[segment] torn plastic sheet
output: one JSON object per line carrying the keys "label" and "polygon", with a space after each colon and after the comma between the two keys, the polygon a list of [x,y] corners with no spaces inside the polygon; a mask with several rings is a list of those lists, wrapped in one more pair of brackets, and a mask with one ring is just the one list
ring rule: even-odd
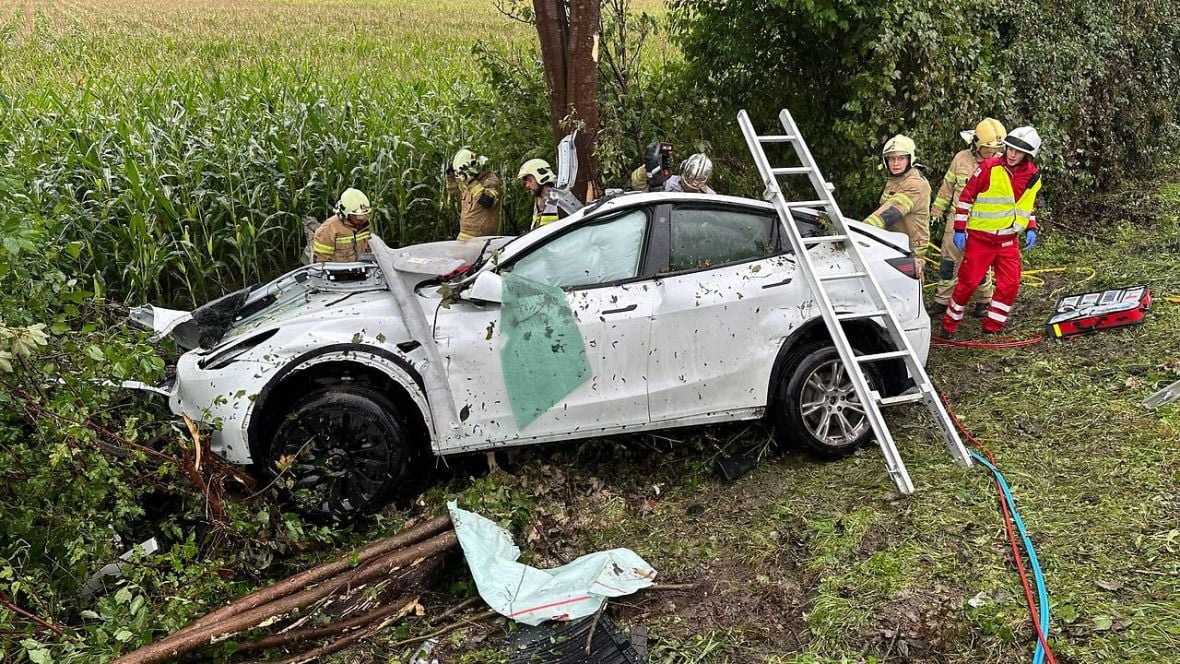
{"label": "torn plastic sheet", "polygon": [[607,598],[628,595],[651,585],[657,572],[632,550],[622,548],[588,554],[557,568],[542,570],[517,562],[521,552],[506,531],[487,518],[458,508],[455,501],[449,501],[448,508],[461,546],[480,595],[489,606],[502,615],[528,625],[537,625],[548,620],[572,620],[594,614]]}
{"label": "torn plastic sheet", "polygon": [[564,291],[560,288],[533,281],[508,272],[503,275],[503,301],[500,333],[506,338],[501,354],[502,372],[517,426],[522,429],[564,398],[591,376],[583,339]]}

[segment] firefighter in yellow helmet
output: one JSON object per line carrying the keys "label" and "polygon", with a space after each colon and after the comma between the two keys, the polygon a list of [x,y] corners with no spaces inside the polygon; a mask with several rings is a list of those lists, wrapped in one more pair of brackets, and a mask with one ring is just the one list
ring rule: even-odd
{"label": "firefighter in yellow helmet", "polygon": [[354,262],[360,260],[362,255],[370,253],[369,242],[372,234],[369,224],[372,209],[369,200],[365,194],[354,188],[348,188],[341,195],[335,207],[335,214],[326,220],[316,229],[313,240],[313,252],[315,262]]}
{"label": "firefighter in yellow helmet", "polygon": [[464,240],[483,236],[499,234],[502,203],[502,180],[492,170],[480,168],[487,162],[486,157],[481,157],[468,148],[462,148],[455,155],[446,172],[446,190],[460,202],[460,229],[457,239]]}
{"label": "firefighter in yellow helmet", "polygon": [[548,193],[557,180],[556,173],[547,161],[538,158],[529,160],[522,164],[517,177],[535,198],[530,226],[530,231],[558,220],[559,211],[555,202],[549,200]]}
{"label": "firefighter in yellow helmet", "polygon": [[919,260],[919,275],[923,264],[929,237],[929,227],[928,223],[931,188],[925,177],[915,163],[916,146],[910,138],[899,134],[887,141],[882,152],[882,159],[888,172],[888,177],[877,209],[864,219],[864,223],[898,232],[904,232],[908,237],[911,250]]}
{"label": "firefighter in yellow helmet", "polygon": [[[1006,134],[1005,127],[998,121],[990,117],[982,120],[973,131],[967,130],[959,133],[969,146],[955,155],[943,179],[929,216],[934,220],[953,214],[954,204],[969,178],[982,161],[1001,152]],[[958,271],[962,261],[962,254],[953,243],[954,228],[952,220],[948,218],[942,238],[938,288],[928,311],[932,317],[942,316],[954,290]],[[994,292],[992,277],[989,273],[972,298],[972,315],[982,317],[986,312]]]}

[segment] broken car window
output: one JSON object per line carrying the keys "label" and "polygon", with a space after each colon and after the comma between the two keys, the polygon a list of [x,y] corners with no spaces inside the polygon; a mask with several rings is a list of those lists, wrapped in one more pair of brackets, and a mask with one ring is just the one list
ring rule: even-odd
{"label": "broken car window", "polygon": [[644,234],[647,224],[647,215],[640,210],[601,223],[579,228],[553,239],[517,261],[511,268],[512,274],[540,283],[563,288],[590,286],[632,278],[637,275],[643,247]]}
{"label": "broken car window", "polygon": [[671,219],[671,249],[669,268],[672,272],[701,269],[767,257],[776,254],[773,231],[776,220],[772,217],[721,209],[678,208],[673,211]]}

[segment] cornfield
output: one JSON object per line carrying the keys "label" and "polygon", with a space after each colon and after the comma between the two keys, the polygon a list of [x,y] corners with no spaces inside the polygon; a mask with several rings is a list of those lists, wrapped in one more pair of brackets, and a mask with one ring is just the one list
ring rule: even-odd
{"label": "cornfield", "polygon": [[[124,299],[190,306],[229,289],[269,278],[295,266],[304,245],[303,216],[326,218],[339,191],[354,185],[368,193],[376,206],[373,228],[389,242],[402,244],[453,237],[458,223],[441,184],[444,165],[458,147],[490,145],[497,129],[471,49],[478,40],[493,48],[528,47],[532,28],[500,17],[490,4],[418,3],[407,0],[197,0],[178,4],[164,0],[0,0],[0,172],[15,179],[22,194],[0,201],[0,214],[44,227],[46,245],[67,248],[66,260],[77,261],[74,273],[93,275],[95,289]],[[504,173],[515,164],[493,162]]]}

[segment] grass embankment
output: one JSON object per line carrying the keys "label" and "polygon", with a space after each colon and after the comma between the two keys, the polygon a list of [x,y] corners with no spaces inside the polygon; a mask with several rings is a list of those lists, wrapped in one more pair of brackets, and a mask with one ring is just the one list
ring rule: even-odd
{"label": "grass embankment", "polygon": [[[467,495],[521,524],[522,543],[545,566],[593,549],[630,546],[657,567],[664,582],[702,582],[696,593],[653,593],[621,600],[613,611],[622,621],[647,626],[656,662],[834,662],[849,661],[1028,662],[1034,637],[999,515],[992,481],[981,467],[965,470],[953,465],[923,408],[891,411],[890,421],[918,491],[910,498],[899,497],[885,477],[879,451],[872,446],[843,461],[825,464],[798,452],[772,459],[733,485],[713,475],[711,462],[724,446],[734,450],[766,439],[762,428],[740,426],[670,434],[686,445],[670,445],[662,435],[584,444],[570,450],[520,451],[518,477],[478,481]],[[1043,245],[1026,256],[1028,269],[1065,268],[1029,277],[1018,299],[1011,336],[1037,335],[1060,294],[1145,283],[1158,296],[1156,308],[1143,327],[1015,350],[933,349],[928,369],[966,426],[997,454],[1040,555],[1052,600],[1054,649],[1061,662],[1180,662],[1180,403],[1151,414],[1140,407],[1141,399],[1180,377],[1180,305],[1161,298],[1180,295],[1180,275],[1174,264],[1180,237],[1180,177],[1149,198],[1129,193],[1130,202],[1105,219],[1070,219],[1068,223],[1095,235],[1092,240],[1049,225]],[[494,646],[470,654],[471,661],[495,661]],[[964,326],[964,337],[981,337],[975,318]]]}

